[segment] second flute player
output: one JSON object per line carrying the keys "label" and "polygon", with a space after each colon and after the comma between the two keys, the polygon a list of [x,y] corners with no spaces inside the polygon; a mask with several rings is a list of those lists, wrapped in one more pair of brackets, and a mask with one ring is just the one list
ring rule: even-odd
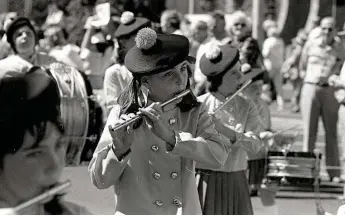
{"label": "second flute player", "polygon": [[[190,94],[161,108],[160,104],[172,98],[189,87],[189,77],[191,76],[188,38],[178,35],[158,35],[152,29],[144,28],[137,33],[136,44],[126,55],[125,64],[133,76],[132,82],[119,98],[119,106],[113,108],[109,116],[107,124],[89,167],[92,182],[99,190],[114,186],[115,191],[116,203],[115,211],[127,214],[202,214],[195,181],[195,162],[207,165],[216,169],[222,167],[227,157],[227,149],[221,135],[216,131],[215,126],[205,107],[197,101],[194,95]],[[112,129],[118,125],[133,118],[138,111],[142,113],[143,119],[128,127],[113,131]]]}
{"label": "second flute player", "polygon": [[261,130],[261,126],[258,111],[253,103],[251,103],[240,96],[232,97],[239,85],[242,78],[242,74],[240,70],[241,65],[239,61],[239,51],[230,45],[219,46],[214,44],[207,53],[203,55],[200,61],[200,68],[203,74],[207,77],[208,93],[198,97],[205,105],[214,118],[215,125],[217,130],[228,138],[226,142],[230,150],[229,155],[223,167],[219,168],[214,168],[207,165],[197,163],[197,168],[198,190],[203,214],[220,215],[246,215],[253,214],[253,211],[249,194],[249,189],[246,176],[247,162],[247,156],[256,153],[260,150],[262,145],[260,140],[255,134]]}

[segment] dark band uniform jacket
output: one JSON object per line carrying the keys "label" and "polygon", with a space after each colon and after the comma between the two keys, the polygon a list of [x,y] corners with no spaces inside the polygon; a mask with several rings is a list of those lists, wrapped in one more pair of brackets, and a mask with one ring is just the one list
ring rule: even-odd
{"label": "dark band uniform jacket", "polygon": [[[214,124],[205,107],[199,103],[189,111],[183,112],[174,103],[165,107],[163,119],[168,122],[170,129],[175,132],[177,143],[171,151],[167,151],[165,142],[153,134],[145,124],[141,124],[134,132],[134,140],[129,154],[119,161],[110,147],[112,139],[108,129],[108,125],[113,125],[115,120],[119,119],[119,105],[115,106],[111,111],[108,121],[92,160],[89,166],[89,170],[93,184],[98,188],[103,189],[113,186],[115,191],[116,211],[125,214],[168,214],[173,215],[178,214],[201,215],[201,210],[195,180],[195,162],[203,163],[216,169],[222,167],[227,155],[227,149],[224,144],[224,139],[215,129]],[[178,35],[150,35],[150,39],[155,38],[153,48],[146,50],[142,50],[136,46],[130,50],[125,59],[126,67],[134,74],[147,74],[158,73],[174,67],[188,58],[189,43],[186,37]],[[151,43],[146,41],[146,45]]]}

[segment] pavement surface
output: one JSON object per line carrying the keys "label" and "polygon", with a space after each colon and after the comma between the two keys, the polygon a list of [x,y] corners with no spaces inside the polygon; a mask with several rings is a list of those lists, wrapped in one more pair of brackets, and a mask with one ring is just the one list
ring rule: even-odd
{"label": "pavement surface", "polygon": [[[263,205],[260,197],[252,197],[252,202],[255,214],[260,215],[270,215],[274,214],[287,215],[313,215],[317,214],[315,201],[318,200],[326,211],[335,215],[338,207],[342,202],[342,200],[338,198],[343,194],[335,193],[328,193],[314,194],[313,192],[285,191],[278,191],[276,199],[276,205],[268,207]],[[99,190],[92,185],[87,170],[87,166],[81,166],[79,167],[67,167],[64,172],[63,179],[70,179],[72,182],[72,186],[66,196],[66,199],[87,207],[93,214],[109,215],[114,214],[114,202],[113,189]],[[286,109],[282,111],[278,111],[275,104],[271,104],[271,108],[273,130],[279,131],[289,128],[295,125],[302,125],[301,117],[299,113],[292,113],[289,109],[290,105],[286,104]],[[299,127],[285,133],[297,135],[295,142],[292,147],[292,150],[301,152],[303,139],[301,127]],[[320,123],[318,137],[316,146],[324,153],[324,132],[321,120]],[[285,84],[285,99],[288,101],[291,90],[291,86]],[[327,176],[324,167],[324,158],[323,156],[321,171],[321,175],[325,180]],[[320,199],[315,198],[320,196]]]}

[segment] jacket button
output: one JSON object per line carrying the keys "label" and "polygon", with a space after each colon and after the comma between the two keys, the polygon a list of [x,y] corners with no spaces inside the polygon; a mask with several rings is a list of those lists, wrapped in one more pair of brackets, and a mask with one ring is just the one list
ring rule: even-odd
{"label": "jacket button", "polygon": [[157,152],[159,149],[159,147],[155,145],[153,145],[152,147],[151,145],[151,150],[155,152]]}
{"label": "jacket button", "polygon": [[154,179],[159,180],[161,175],[159,174],[161,173],[155,172],[153,175],[153,177]]}
{"label": "jacket button", "polygon": [[176,119],[175,118],[171,118],[170,120],[169,118],[169,124],[171,125],[176,123]]}
{"label": "jacket button", "polygon": [[155,204],[160,207],[164,204],[163,203],[161,200],[157,200],[156,202],[155,200]]}
{"label": "jacket button", "polygon": [[173,179],[177,179],[178,175],[176,172],[172,172],[171,175],[172,180]]}
{"label": "jacket button", "polygon": [[177,206],[177,207],[181,207],[182,206],[182,202],[178,199],[176,198],[173,200],[173,204]]}

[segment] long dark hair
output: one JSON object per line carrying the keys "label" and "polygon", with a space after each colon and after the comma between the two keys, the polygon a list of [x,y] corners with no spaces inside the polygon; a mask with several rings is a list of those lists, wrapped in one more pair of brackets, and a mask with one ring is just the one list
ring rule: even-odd
{"label": "long dark hair", "polygon": [[[138,112],[139,108],[146,106],[146,105],[141,94],[142,94],[140,89],[141,85],[142,85],[141,80],[143,76],[133,75],[133,78],[131,82],[124,90],[120,95],[117,101],[121,108],[120,112],[120,116],[122,114],[134,113]],[[184,97],[183,97],[182,101],[177,104],[177,106],[181,111],[182,112],[187,112],[193,108],[198,106],[200,104],[199,103],[195,95],[192,92]],[[138,121],[137,124],[134,124],[134,128],[135,128],[139,127],[142,121]],[[189,89],[190,87],[190,83],[188,79],[187,87],[185,88]],[[188,65],[187,69],[189,74],[190,70],[191,71],[189,67]]]}
{"label": "long dark hair", "polygon": [[[37,145],[44,139],[46,130],[47,122],[51,122],[62,133],[64,133],[64,129],[61,121],[59,108],[60,104],[60,97],[57,84],[53,78],[48,74],[40,74],[35,72],[41,67],[34,67],[25,74],[20,74],[9,77],[4,76],[0,81],[0,136],[2,140],[0,147],[0,169],[3,169],[3,160],[6,155],[10,154],[14,154],[22,147],[24,136],[27,130],[35,139],[34,145]],[[39,76],[45,76],[49,78],[48,84],[44,88],[40,89],[40,94],[28,99],[27,92],[30,87],[27,81],[28,79],[35,80],[37,79],[37,85],[45,85],[39,82]],[[62,214],[63,208],[59,201],[60,200],[59,195],[55,197],[48,203],[44,205],[45,211],[51,214]]]}

